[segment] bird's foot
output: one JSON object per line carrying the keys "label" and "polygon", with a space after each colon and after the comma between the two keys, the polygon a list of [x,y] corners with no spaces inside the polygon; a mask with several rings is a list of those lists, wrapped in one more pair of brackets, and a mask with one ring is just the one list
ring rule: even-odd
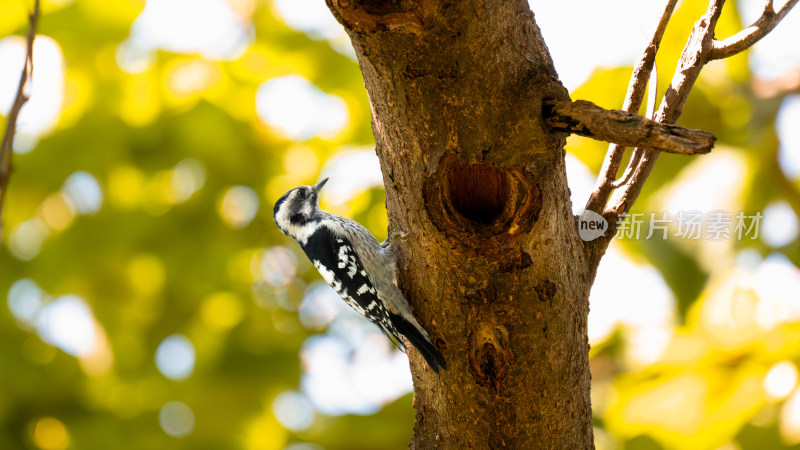
{"label": "bird's foot", "polygon": [[403,240],[409,236],[409,233],[400,232],[396,232],[392,234],[390,242],[393,247],[398,241]]}

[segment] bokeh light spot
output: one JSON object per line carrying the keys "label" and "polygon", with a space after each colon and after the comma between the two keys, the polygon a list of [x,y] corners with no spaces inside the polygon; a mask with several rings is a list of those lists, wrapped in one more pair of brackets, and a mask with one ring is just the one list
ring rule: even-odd
{"label": "bokeh light spot", "polygon": [[247,186],[238,185],[228,188],[223,194],[219,204],[218,211],[225,224],[231,228],[236,229],[242,228],[250,224],[258,211],[259,205],[259,198],[255,191]]}
{"label": "bokeh light spot", "polygon": [[193,431],[195,424],[195,419],[193,411],[184,403],[176,401],[170,401],[163,405],[159,413],[159,423],[164,432],[173,437],[180,438],[187,436]]}
{"label": "bokeh light spot", "polygon": [[319,169],[320,164],[319,159],[313,149],[305,145],[298,145],[289,148],[284,155],[283,160],[283,165],[286,172],[299,179],[310,178],[316,175]]}
{"label": "bokeh light spot", "polygon": [[775,125],[780,143],[778,155],[779,164],[785,175],[791,179],[796,180],[800,177],[800,139],[800,129],[797,125],[800,121],[800,95],[788,95],[784,100],[778,112]]}
{"label": "bokeh light spot", "polygon": [[326,161],[319,178],[330,177],[330,180],[323,191],[323,198],[326,205],[336,209],[347,203],[361,191],[376,187],[383,187],[383,179],[380,167],[380,162],[373,147],[362,147],[356,148],[350,147],[342,150]]}
{"label": "bokeh light spot", "polygon": [[287,437],[287,430],[280,425],[272,414],[268,413],[263,413],[249,424],[246,440],[247,440],[247,450],[265,450],[282,449]]}
{"label": "bokeh light spot", "polygon": [[9,288],[7,299],[9,308],[14,317],[23,324],[29,327],[33,327],[37,317],[43,306],[45,292],[32,280],[25,278],[17,281]]}
{"label": "bokeh light spot", "polygon": [[784,404],[781,409],[781,413],[779,427],[783,438],[786,443],[790,445],[800,444],[800,389],[794,391],[794,393]]}
{"label": "bokeh light spot", "polygon": [[93,214],[99,211],[102,205],[103,199],[103,193],[101,188],[95,177],[84,171],[77,171],[72,174],[66,179],[62,188],[62,192],[74,208],[76,214],[83,215]]}
{"label": "bokeh light spot", "polygon": [[227,59],[236,57],[249,43],[251,36],[245,21],[235,14],[226,0],[178,0],[162,1],[148,0],[141,14],[132,25],[130,43],[137,48],[126,50],[138,52],[160,48],[170,51],[182,53],[190,53],[199,52],[206,57]]}
{"label": "bokeh light spot", "polygon": [[316,335],[305,340],[301,352],[301,357],[307,369],[302,378],[303,391],[316,410],[329,415],[356,414],[372,414],[388,403],[407,393],[412,391],[412,381],[407,358],[402,352],[394,350],[389,342],[375,327],[350,309],[346,314],[339,315],[324,336]]}
{"label": "bokeh light spot", "polygon": [[797,384],[798,378],[798,371],[796,366],[790,361],[781,361],[772,366],[765,376],[764,383],[764,387],[769,397],[774,400],[780,400],[787,397],[793,391]]}
{"label": "bokeh light spot", "polygon": [[69,443],[69,434],[67,429],[61,421],[52,417],[43,417],[36,422],[33,429],[33,441],[36,446],[43,450],[62,450],[66,449]]}
{"label": "bokeh light spot", "polygon": [[166,277],[164,265],[159,258],[153,255],[145,254],[136,255],[129,263],[127,269],[130,286],[135,293],[142,296],[150,296],[160,291],[164,284]]}
{"label": "bokeh light spot", "polygon": [[195,362],[195,350],[193,344],[186,336],[179,334],[173,334],[163,340],[156,350],[156,364],[160,372],[168,378],[176,381],[180,381],[189,377],[193,373]]}
{"label": "bokeh light spot", "polygon": [[320,330],[326,328],[340,312],[344,311],[348,307],[335,292],[325,282],[317,280],[310,285],[305,294],[298,311],[299,318],[303,326],[308,329],[315,330]]}
{"label": "bokeh light spot", "polygon": [[129,77],[121,83],[121,96],[118,106],[118,115],[129,125],[135,127],[143,127],[152,123],[161,112],[162,108],[162,97],[157,89],[160,85],[158,80],[156,71],[146,71],[142,73]]}
{"label": "bokeh light spot", "polygon": [[314,409],[304,394],[296,391],[286,391],[279,394],[274,400],[272,405],[273,411],[277,419],[283,426],[292,431],[302,431],[307,429],[313,424],[315,417],[315,413]]}
{"label": "bokeh light spot", "polygon": [[43,308],[37,318],[36,322],[39,335],[44,341],[59,348],[70,355],[81,357],[90,355],[96,347],[98,337],[95,328],[95,322],[91,311],[83,299],[74,295],[64,295],[55,299]]}
{"label": "bokeh light spot", "polygon": [[63,231],[73,222],[75,215],[70,206],[69,202],[62,193],[58,192],[48,196],[42,203],[40,209],[41,217],[44,222],[50,229],[58,231]]}
{"label": "bokeh light spot", "polygon": [[111,203],[118,208],[127,209],[133,209],[140,205],[144,187],[145,181],[144,177],[140,171],[134,167],[127,165],[122,165],[113,169],[108,179],[108,196]]}
{"label": "bokeh light spot", "polygon": [[348,119],[348,113],[347,104],[339,97],[324,93],[306,79],[298,75],[291,75],[268,80],[259,87],[256,94],[256,110],[259,118],[265,123],[271,126],[291,139],[300,140],[306,140],[318,135],[325,137],[333,137],[347,125]]}
{"label": "bokeh light spot", "polygon": [[232,327],[240,322],[244,314],[241,300],[235,294],[228,292],[220,292],[211,295],[205,299],[202,306],[201,313],[204,322],[213,328],[220,329],[227,329]]}
{"label": "bokeh light spot", "polygon": [[177,98],[184,98],[204,91],[220,81],[221,75],[220,71],[213,65],[207,61],[199,59],[192,59],[194,60],[181,61],[171,65],[167,70],[166,79],[166,85],[170,93]]}
{"label": "bokeh light spot", "polygon": [[786,245],[793,241],[797,238],[799,229],[797,216],[791,206],[785,201],[782,200],[768,205],[764,210],[761,236],[765,243],[772,247],[781,247]]}
{"label": "bokeh light spot", "polygon": [[297,273],[298,265],[297,258],[293,252],[282,246],[276,246],[265,249],[262,255],[260,263],[260,274],[263,280],[273,286],[280,287],[286,286],[293,280]]}
{"label": "bokeh light spot", "polygon": [[37,256],[41,250],[44,241],[49,234],[49,230],[44,222],[38,219],[30,219],[16,226],[11,232],[7,244],[10,251],[16,258],[25,261],[31,260]]}
{"label": "bokeh light spot", "polygon": [[188,158],[181,161],[177,164],[172,172],[171,179],[171,200],[175,203],[180,203],[186,201],[204,185],[206,178],[206,172],[202,163],[194,159]]}
{"label": "bokeh light spot", "polygon": [[117,65],[124,71],[128,73],[140,73],[151,68],[156,58],[153,50],[138,45],[129,39],[121,42],[117,47],[115,56],[116,56]]}
{"label": "bokeh light spot", "polygon": [[143,205],[143,209],[149,214],[156,216],[160,216],[167,213],[171,208],[174,203],[173,180],[172,176],[173,172],[171,169],[168,169],[159,171],[152,176],[145,187],[145,193]]}
{"label": "bokeh light spot", "polygon": [[279,13],[290,27],[300,31],[304,32],[314,39],[332,39],[345,33],[343,26],[337,22],[324,3],[314,0],[276,0],[275,5]]}

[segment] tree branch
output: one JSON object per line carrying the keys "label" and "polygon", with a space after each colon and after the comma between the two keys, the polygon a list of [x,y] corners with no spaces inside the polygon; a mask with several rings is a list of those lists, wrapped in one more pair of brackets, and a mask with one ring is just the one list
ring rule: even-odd
{"label": "tree branch", "polygon": [[[669,21],[677,3],[677,0],[668,0],[653,36],[636,65],[629,84],[622,110],[629,112],[638,111],[642,103],[650,74],[655,62],[655,57]],[[599,213],[605,205],[612,190],[617,173],[625,151],[625,146],[611,143],[605,159],[593,193],[592,193],[585,209]]]}
{"label": "tree branch", "polygon": [[773,6],[773,0],[768,0],[761,16],[750,26],[732,36],[721,41],[715,40],[713,41],[709,59],[714,60],[730,57],[747,49],[765,36],[777,26],[786,15],[798,2],[798,0],[788,0],[780,10],[776,12]]}
{"label": "tree branch", "polygon": [[[709,57],[712,45],[714,31],[725,0],[712,0],[706,13],[695,25],[684,49],[670,85],[665,94],[656,118],[658,122],[669,124],[674,123],[680,115],[691,90],[705,64],[710,61]],[[605,209],[604,214],[609,222],[615,224],[620,214],[627,213],[639,194],[657,159],[660,152],[647,150],[642,153],[641,158],[633,172],[630,181],[614,193],[609,206]]]}
{"label": "tree branch", "polygon": [[[622,177],[616,180],[612,184],[612,188],[617,189],[628,183],[640,161],[645,148],[635,147],[632,154],[627,167]],[[645,117],[650,118],[654,118],[657,104],[657,67],[654,63],[650,76],[648,94],[648,98],[647,111]]]}
{"label": "tree branch", "polygon": [[[706,13],[695,25],[682,52],[669,87],[665,93],[654,120],[666,124],[674,124],[680,115],[683,107],[703,67],[710,59],[714,33],[725,0],[711,0]],[[587,247],[588,255],[595,268],[617,230],[617,224],[619,217],[628,212],[640,193],[661,152],[652,150],[643,150],[633,155],[639,157],[632,159],[630,179],[617,185],[613,195],[603,211],[603,215],[608,224],[609,228],[604,237],[591,242]]]}
{"label": "tree branch", "polygon": [[693,130],[678,126],[663,124],[632,113],[618,110],[606,110],[590,102],[581,100],[572,102],[564,101],[546,100],[544,104],[543,116],[546,124],[551,130],[568,132],[625,146],[636,147],[685,155],[704,154],[710,152],[715,138],[711,133],[700,130]]}
{"label": "tree branch", "polygon": [[[33,12],[29,16],[29,25],[27,34],[26,49],[26,56],[16,94],[9,112],[6,128],[0,148],[0,217],[1,217],[8,185],[12,168],[12,162],[13,144],[18,116],[22,107],[29,99],[29,93],[26,92],[26,87],[32,82],[33,68],[33,43],[36,32],[36,26],[39,14],[39,0],[35,0]],[[2,224],[0,221],[0,231],[2,231]]]}

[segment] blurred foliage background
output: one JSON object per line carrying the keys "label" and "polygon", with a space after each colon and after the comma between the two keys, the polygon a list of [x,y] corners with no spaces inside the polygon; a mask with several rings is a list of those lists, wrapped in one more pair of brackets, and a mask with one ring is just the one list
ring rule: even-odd
{"label": "blurred foliage background", "polygon": [[[374,153],[367,96],[348,40],[320,0],[44,0],[34,54],[32,98],[23,110],[15,143],[14,170],[6,202],[0,256],[0,339],[0,449],[341,449],[405,448],[411,438],[414,416],[407,360],[375,329],[348,309],[324,283],[295,246],[272,225],[272,203],[287,189],[331,175],[321,206],[366,224],[380,240],[386,235],[386,220],[379,165]],[[642,237],[615,241],[601,266],[591,298],[590,332],[596,441],[599,449],[734,449],[795,448],[800,441],[800,285],[798,223],[800,208],[800,11],[793,11],[779,28],[749,53],[708,65],[689,100],[680,124],[713,132],[720,139],[713,153],[696,159],[663,154],[634,210],[645,217]],[[658,16],[661,2],[575,0],[531,3],[560,73],[573,95],[613,109],[620,107],[632,67]],[[760,217],[758,235],[739,239],[681,238],[672,221],[668,239],[645,238],[651,214],[719,211]],[[1,0],[0,5],[0,113],[7,114],[23,61],[28,0]],[[571,136],[566,157],[575,212],[585,203],[605,153],[605,144]],[[679,5],[658,60],[660,93],[667,87],[678,54],[706,2],[687,0]],[[727,5],[718,33],[731,35],[760,14],[761,1],[743,0]]]}

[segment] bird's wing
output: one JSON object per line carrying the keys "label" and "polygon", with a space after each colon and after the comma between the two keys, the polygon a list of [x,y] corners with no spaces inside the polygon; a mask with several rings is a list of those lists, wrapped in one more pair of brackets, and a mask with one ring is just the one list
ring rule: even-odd
{"label": "bird's wing", "polygon": [[347,238],[320,229],[309,237],[306,243],[302,248],[327,283],[333,287],[343,300],[360,314],[378,326],[384,334],[392,340],[399,348],[404,349],[403,341],[400,334],[395,328],[390,317],[390,312],[386,307],[384,302],[379,298],[378,293],[353,246]]}

